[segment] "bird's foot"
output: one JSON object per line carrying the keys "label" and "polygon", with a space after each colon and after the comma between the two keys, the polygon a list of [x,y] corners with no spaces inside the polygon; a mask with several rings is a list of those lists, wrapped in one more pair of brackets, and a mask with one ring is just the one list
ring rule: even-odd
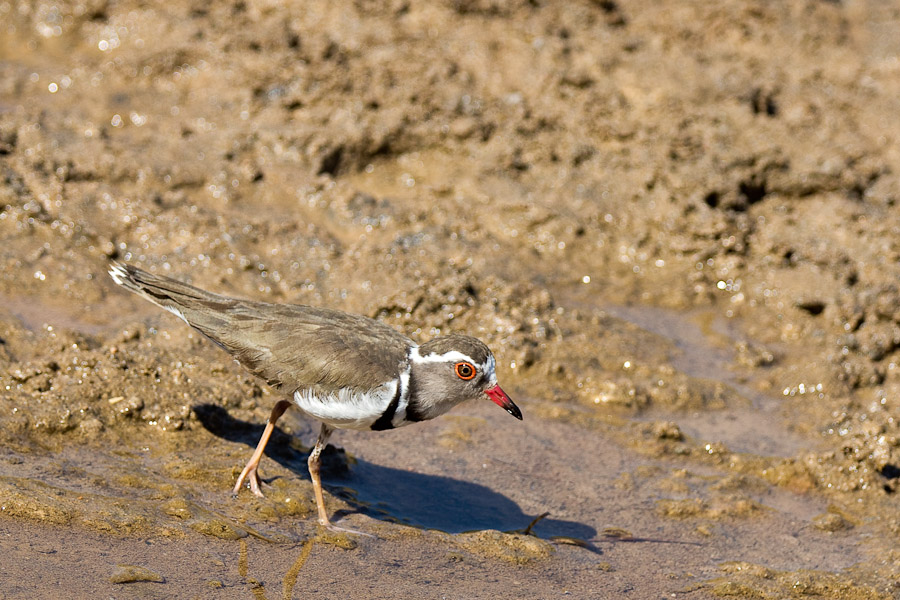
{"label": "bird's foot", "polygon": [[237,481],[232,491],[232,496],[236,498],[240,490],[243,485],[245,480],[248,480],[251,491],[254,495],[260,498],[264,498],[264,495],[261,490],[261,480],[256,469],[254,468],[250,470],[242,472]]}
{"label": "bird's foot", "polygon": [[258,473],[254,470],[250,479],[250,486],[252,493],[256,496],[260,498],[265,497],[261,490],[261,484],[262,482],[258,475]]}
{"label": "bird's foot", "polygon": [[319,526],[325,530],[332,533],[357,535],[366,537],[375,538],[375,536],[371,534],[351,529],[338,526],[326,520],[324,523],[319,519]]}

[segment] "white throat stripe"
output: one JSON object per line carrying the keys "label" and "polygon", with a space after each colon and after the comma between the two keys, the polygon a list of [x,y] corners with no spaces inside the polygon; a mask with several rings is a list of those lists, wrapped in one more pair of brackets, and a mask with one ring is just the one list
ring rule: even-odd
{"label": "white throat stripe", "polygon": [[398,384],[400,387],[400,397],[391,423],[395,428],[409,423],[405,420],[406,412],[409,400],[409,383],[412,366],[410,363],[405,371],[400,374]]}

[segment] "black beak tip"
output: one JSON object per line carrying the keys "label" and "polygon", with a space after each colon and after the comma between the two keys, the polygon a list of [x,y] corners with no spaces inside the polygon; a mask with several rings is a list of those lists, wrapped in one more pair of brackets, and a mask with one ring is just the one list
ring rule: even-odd
{"label": "black beak tip", "polygon": [[513,405],[506,409],[508,413],[519,420],[523,420],[523,416],[520,410],[517,406]]}

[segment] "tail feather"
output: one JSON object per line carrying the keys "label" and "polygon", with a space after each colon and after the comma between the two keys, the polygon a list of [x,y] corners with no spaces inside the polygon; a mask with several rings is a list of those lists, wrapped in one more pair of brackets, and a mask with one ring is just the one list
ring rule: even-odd
{"label": "tail feather", "polygon": [[200,305],[208,307],[215,305],[227,304],[229,299],[164,276],[156,275],[129,265],[116,262],[112,262],[108,272],[115,283],[174,314],[187,323],[194,325],[185,315],[185,311]]}

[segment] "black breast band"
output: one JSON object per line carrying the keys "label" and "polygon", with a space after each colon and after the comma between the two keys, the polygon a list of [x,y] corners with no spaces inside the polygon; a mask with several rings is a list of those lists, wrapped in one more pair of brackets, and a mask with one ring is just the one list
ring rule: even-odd
{"label": "black breast band", "polygon": [[394,428],[394,426],[392,422],[398,407],[400,398],[402,393],[402,381],[398,377],[397,384],[397,390],[388,406],[382,414],[371,426],[371,430],[378,431],[388,430]]}

